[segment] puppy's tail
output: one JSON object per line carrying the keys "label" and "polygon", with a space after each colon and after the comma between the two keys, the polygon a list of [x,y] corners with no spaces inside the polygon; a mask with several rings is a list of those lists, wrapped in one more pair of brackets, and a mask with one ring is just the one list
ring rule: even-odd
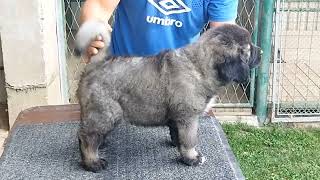
{"label": "puppy's tail", "polygon": [[111,40],[111,34],[109,30],[108,32],[106,25],[102,21],[94,20],[90,20],[85,22],[80,26],[80,27],[76,35],[75,40],[75,55],[79,57],[80,56],[84,54],[91,43],[94,40],[100,35],[106,46],[103,49],[99,50],[99,54],[102,50],[102,53],[106,53],[106,52]]}

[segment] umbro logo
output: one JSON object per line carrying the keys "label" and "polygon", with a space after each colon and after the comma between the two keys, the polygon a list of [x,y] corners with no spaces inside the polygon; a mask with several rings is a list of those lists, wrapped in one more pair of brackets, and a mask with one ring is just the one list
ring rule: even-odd
{"label": "umbro logo", "polygon": [[149,4],[150,3],[162,13],[165,15],[176,14],[184,13],[186,12],[190,12],[191,10],[190,8],[186,6],[182,0],[148,0]]}

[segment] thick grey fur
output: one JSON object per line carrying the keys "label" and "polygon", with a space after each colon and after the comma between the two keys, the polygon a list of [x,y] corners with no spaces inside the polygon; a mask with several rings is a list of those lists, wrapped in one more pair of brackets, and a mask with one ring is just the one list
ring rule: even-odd
{"label": "thick grey fur", "polygon": [[237,25],[225,25],[214,29],[207,30],[198,41],[176,50],[168,50],[154,56],[140,58],[136,57],[115,57],[109,56],[100,61],[89,64],[82,75],[78,90],[78,96],[81,107],[81,122],[78,134],[83,167],[87,170],[96,172],[104,168],[106,164],[105,160],[98,155],[98,149],[106,135],[121,121],[143,126],[169,126],[171,136],[181,155],[181,159],[185,164],[195,166],[199,165],[204,162],[204,157],[194,149],[197,144],[198,119],[205,109],[207,100],[216,94],[217,89],[233,81],[238,82],[245,82],[249,80],[250,69],[255,67],[260,63],[259,48],[251,43],[250,34],[247,30]]}

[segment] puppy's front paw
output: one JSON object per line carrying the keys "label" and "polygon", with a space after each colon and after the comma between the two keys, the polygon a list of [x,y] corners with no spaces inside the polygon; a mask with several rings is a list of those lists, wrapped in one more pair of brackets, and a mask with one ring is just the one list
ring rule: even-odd
{"label": "puppy's front paw", "polygon": [[195,159],[191,159],[187,157],[183,157],[182,156],[181,161],[187,165],[192,166],[197,166],[201,165],[205,162],[205,158],[206,157],[202,156],[203,155],[199,153],[196,157]]}
{"label": "puppy's front paw", "polygon": [[106,160],[102,158],[97,159],[99,160],[87,162],[82,162],[82,165],[85,170],[94,172],[95,173],[96,173],[102,170],[103,168],[104,170],[107,164]]}

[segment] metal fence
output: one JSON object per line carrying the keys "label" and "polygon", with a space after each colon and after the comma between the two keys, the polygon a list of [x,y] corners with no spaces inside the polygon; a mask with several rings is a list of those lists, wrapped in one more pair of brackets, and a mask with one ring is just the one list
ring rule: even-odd
{"label": "metal fence", "polygon": [[[69,99],[71,103],[76,103],[77,101],[75,94],[75,92],[79,80],[79,76],[85,65],[78,59],[73,56],[74,38],[79,26],[79,22],[80,8],[84,0],[64,0],[65,27],[67,48],[66,56],[67,62],[67,70],[69,93]],[[253,70],[251,81],[246,84],[233,84],[223,89],[219,94],[215,107],[240,107],[249,108],[251,114],[251,107],[253,107],[255,80],[255,75]],[[257,28],[257,24],[255,20],[257,16],[255,9],[255,0],[240,0],[238,8],[238,16],[236,20],[237,23],[245,27],[252,33],[254,42],[256,42]]]}
{"label": "metal fence", "polygon": [[[254,98],[255,78],[255,71],[252,71],[251,75],[251,79],[249,83],[243,84],[238,84],[234,83],[225,88],[221,91],[219,93],[217,104],[214,105],[214,107],[232,107],[249,108],[253,107]],[[258,42],[257,41],[258,24],[256,20],[258,16],[258,12],[255,5],[255,0],[240,0],[238,7],[238,15],[236,21],[236,23],[244,27],[250,31],[253,38],[254,43]]]}
{"label": "metal fence", "polygon": [[80,8],[84,0],[80,1],[81,0],[64,0],[64,5],[65,27],[65,35],[67,47],[66,50],[66,57],[68,86],[69,102],[72,103],[77,103],[78,101],[75,94],[76,93],[77,85],[79,81],[80,75],[85,65],[83,62],[83,59],[80,60],[74,56],[74,45],[75,35],[79,27],[79,22]]}
{"label": "metal fence", "polygon": [[274,30],[274,56],[272,64],[271,76],[272,76],[271,88],[272,116],[272,121],[291,122],[304,121],[320,121],[320,33],[320,0],[276,0],[276,8]]}

